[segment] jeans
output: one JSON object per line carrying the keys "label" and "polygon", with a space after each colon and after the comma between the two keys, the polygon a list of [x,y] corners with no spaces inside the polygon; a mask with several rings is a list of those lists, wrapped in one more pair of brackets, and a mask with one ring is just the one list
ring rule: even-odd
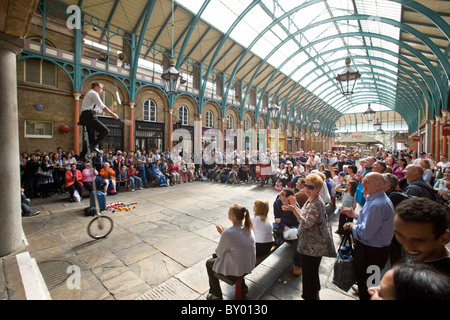
{"label": "jeans", "polygon": [[137,167],[136,169],[138,170],[138,174],[137,176],[141,179],[144,186],[145,187],[147,187],[148,183],[146,177],[145,167]]}
{"label": "jeans", "polygon": [[129,184],[131,189],[134,190],[135,188],[135,182],[139,188],[142,188],[142,179],[137,176],[130,176],[129,179]]}

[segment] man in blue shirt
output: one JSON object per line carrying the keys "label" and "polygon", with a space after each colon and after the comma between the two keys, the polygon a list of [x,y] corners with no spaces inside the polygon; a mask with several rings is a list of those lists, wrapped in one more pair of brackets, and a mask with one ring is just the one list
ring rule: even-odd
{"label": "man in blue shirt", "polygon": [[341,209],[341,213],[357,219],[356,224],[349,222],[344,225],[344,230],[350,230],[355,241],[354,260],[354,269],[359,291],[360,300],[369,300],[370,296],[367,290],[368,289],[367,282],[368,278],[373,275],[373,271],[368,273],[368,266],[378,266],[380,271],[383,269],[389,257],[389,248],[394,235],[394,226],[393,221],[395,212],[391,201],[388,196],[384,193],[384,187],[385,183],[384,178],[380,173],[373,172],[366,175],[362,181],[363,191],[366,196],[366,201],[364,206],[357,215],[351,208]]}

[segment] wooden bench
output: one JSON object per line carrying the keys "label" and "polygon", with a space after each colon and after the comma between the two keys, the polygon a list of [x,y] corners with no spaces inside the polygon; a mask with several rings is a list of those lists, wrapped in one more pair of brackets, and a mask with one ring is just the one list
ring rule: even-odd
{"label": "wooden bench", "polygon": [[116,180],[116,188],[118,191],[119,187],[120,189],[121,183],[126,183],[126,190],[129,190],[129,179],[125,179],[123,180]]}
{"label": "wooden bench", "polygon": [[[218,279],[223,281],[228,284],[232,286],[233,286],[234,284],[235,288],[234,300],[244,300],[244,297],[247,292],[246,291],[244,285],[244,279],[247,274],[242,275],[244,276],[237,277],[233,276],[229,277],[222,275],[223,274],[214,273],[214,276]],[[273,245],[271,249],[267,254],[256,259],[255,264],[255,268],[278,248],[278,246],[274,245]]]}

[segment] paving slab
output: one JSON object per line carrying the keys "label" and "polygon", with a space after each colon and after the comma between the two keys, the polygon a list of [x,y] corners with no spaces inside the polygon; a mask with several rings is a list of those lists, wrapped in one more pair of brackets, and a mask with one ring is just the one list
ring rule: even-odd
{"label": "paving slab", "polygon": [[[149,188],[132,192],[122,191],[116,196],[107,196],[107,203],[119,202],[136,203],[136,208],[126,212],[103,211],[114,220],[114,229],[106,239],[94,240],[87,235],[86,227],[92,218],[84,215],[83,209],[88,206],[89,200],[85,198],[82,203],[69,203],[65,196],[55,196],[45,199],[32,199],[32,210],[44,210],[39,216],[23,218],[24,233],[28,244],[26,248],[39,264],[48,261],[64,261],[79,268],[81,273],[80,289],[74,288],[64,282],[49,290],[53,300],[129,300],[133,299],[150,300],[204,300],[209,288],[205,263],[214,251],[220,238],[214,225],[220,224],[226,227],[231,224],[227,217],[229,207],[236,202],[252,210],[254,200],[263,198],[272,203],[279,192],[268,186],[262,187],[257,184],[241,184],[231,185],[214,182],[194,182],[165,188]],[[292,276],[292,258],[294,247],[284,244],[265,260],[246,279],[249,289],[248,300],[301,300],[301,277]],[[342,292],[331,283],[333,260],[324,258],[320,267],[323,299],[356,299],[352,294]],[[13,271],[4,272],[5,266],[11,263],[2,258],[0,262],[0,299],[11,299],[12,279],[17,276]],[[220,282],[226,299],[234,299],[234,286]],[[13,298],[21,299],[18,288]],[[269,215],[273,218],[273,210],[271,205]],[[334,235],[335,243],[339,241],[339,237]]]}

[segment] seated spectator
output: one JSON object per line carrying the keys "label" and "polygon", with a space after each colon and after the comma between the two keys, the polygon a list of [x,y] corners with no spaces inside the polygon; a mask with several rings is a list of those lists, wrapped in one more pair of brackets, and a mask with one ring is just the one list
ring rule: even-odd
{"label": "seated spectator", "polygon": [[29,217],[37,215],[42,211],[34,211],[29,207],[30,203],[30,199],[26,198],[25,194],[23,189],[21,189],[21,202],[22,216],[27,216]]}
{"label": "seated spectator", "polygon": [[141,190],[143,189],[142,184],[142,179],[137,175],[137,171],[133,163],[130,163],[127,171],[127,175],[128,177],[131,190],[132,191],[136,190],[135,189],[135,184]]}
{"label": "seated spectator", "polygon": [[171,161],[169,168],[170,173],[171,173],[173,184],[180,184],[180,177],[178,165],[174,162]]}
{"label": "seated spectator", "polygon": [[262,257],[269,253],[274,243],[273,232],[273,226],[268,216],[269,210],[269,204],[267,200],[261,200],[255,200],[253,209],[254,213],[254,218],[252,219],[254,228],[253,228],[255,236],[256,246],[256,257]]}
{"label": "seated spectator", "polygon": [[[161,171],[165,177],[166,181],[168,186],[173,186],[173,182],[172,181],[170,172],[169,168],[168,161],[164,161],[161,166]],[[166,156],[168,157],[168,155],[166,152]]]}
{"label": "seated spectator", "polygon": [[[221,234],[220,240],[213,257],[206,262],[206,266],[209,279],[209,293],[207,297],[208,300],[223,300],[222,292],[219,281],[213,274],[218,273],[230,278],[240,277],[251,272],[255,266],[256,256],[255,238],[252,230],[253,226],[248,209],[239,205],[235,204],[230,207],[228,214],[228,218],[232,223],[232,227],[228,228],[218,225],[216,227],[217,231]],[[245,283],[243,285],[245,289]]]}
{"label": "seated spectator", "polygon": [[180,165],[179,168],[178,172],[180,176],[180,183],[186,183],[188,178],[187,175],[187,167],[185,161],[183,160]]}
{"label": "seated spectator", "polygon": [[[92,174],[91,165],[89,162],[85,162],[85,167],[81,173],[82,173],[82,181],[84,186],[89,192],[89,193],[93,191],[93,181]],[[98,176],[98,171],[96,170],[94,170],[94,176]]]}
{"label": "seated spectator", "polygon": [[83,177],[80,171],[76,169],[76,163],[71,164],[71,169],[66,171],[65,178],[66,184],[65,182],[65,187],[69,192],[70,196],[70,200],[73,201],[74,199],[74,194],[76,189],[81,199],[83,185],[82,180]]}
{"label": "seated spectator", "polygon": [[437,301],[450,300],[450,278],[444,274],[439,272],[428,265],[421,263],[407,263],[396,265],[385,274],[381,280],[379,287],[372,287],[368,289],[370,295],[372,300],[400,300]]}
{"label": "seated spectator", "polygon": [[109,162],[105,162],[103,167],[100,171],[100,176],[102,176],[106,183],[105,187],[104,188],[104,192],[108,194],[116,194],[116,185],[115,174],[114,170],[110,168]]}
{"label": "seated spectator", "polygon": [[187,168],[187,178],[188,182],[193,182],[194,180],[195,165],[192,160],[193,159],[190,159],[186,166]]}
{"label": "seated spectator", "polygon": [[127,189],[129,188],[128,183],[126,182],[128,179],[128,172],[127,174],[128,168],[125,166],[121,166],[121,168],[120,172],[116,174],[117,179],[116,182],[116,186],[118,182],[120,185],[120,181],[125,182],[128,188]]}
{"label": "seated spectator", "polygon": [[288,230],[292,228],[298,228],[299,223],[295,215],[292,211],[287,211],[282,209],[282,205],[288,205],[290,196],[295,198],[293,189],[288,188],[284,188],[277,197],[273,204],[274,220],[273,227],[276,244],[279,245],[283,240],[283,232]]}
{"label": "seated spectator", "polygon": [[161,170],[161,160],[158,160],[153,164],[152,169],[152,174],[154,177],[155,187],[158,186],[167,186],[167,182],[164,175]]}

